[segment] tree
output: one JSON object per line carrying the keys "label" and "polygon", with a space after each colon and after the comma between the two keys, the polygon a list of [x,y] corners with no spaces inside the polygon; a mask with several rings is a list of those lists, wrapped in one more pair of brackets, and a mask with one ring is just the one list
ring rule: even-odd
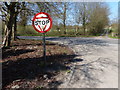
{"label": "tree", "polygon": [[[75,3],[75,21],[78,25],[79,26],[81,23],[83,28],[84,34],[85,36],[86,32],[85,34],[86,29],[86,25],[88,21],[89,13],[90,12],[89,7],[89,3],[85,2],[80,2],[82,3]],[[79,27],[77,27],[77,28],[78,28]]]}
{"label": "tree", "polygon": [[89,20],[89,26],[90,32],[94,35],[101,34],[103,31],[104,27],[108,25],[109,23],[109,17],[108,19],[109,14],[109,10],[106,4],[105,3],[101,3],[97,2],[97,3],[92,4],[94,3],[90,4],[92,5],[91,10],[91,12]]}
{"label": "tree", "polygon": [[3,14],[6,15],[5,19],[5,23],[7,27],[5,33],[4,42],[2,43],[6,46],[10,46],[12,33],[12,27],[14,23],[15,13],[16,15],[15,8],[16,2],[8,4],[6,1],[4,4],[5,7],[2,7],[2,10],[5,10],[2,12],[7,11]]}
{"label": "tree", "polygon": [[[1,10],[2,16],[3,18],[1,19],[5,22],[5,26],[6,26],[4,33],[5,31],[4,35],[5,33],[3,41],[3,47],[8,46],[10,46],[12,37],[12,32],[15,32],[16,27],[15,29],[16,25],[16,19],[19,13],[20,11],[21,13],[22,8],[21,8],[23,3],[15,2],[4,2],[3,1]],[[13,29],[12,30],[13,26],[14,24],[14,31],[12,31]]]}
{"label": "tree", "polygon": [[59,19],[61,19],[63,24],[64,34],[66,34],[66,27],[68,16],[69,16],[68,13],[70,10],[70,5],[72,5],[72,3],[68,2],[62,2],[61,5],[61,15],[60,13],[61,18]]}

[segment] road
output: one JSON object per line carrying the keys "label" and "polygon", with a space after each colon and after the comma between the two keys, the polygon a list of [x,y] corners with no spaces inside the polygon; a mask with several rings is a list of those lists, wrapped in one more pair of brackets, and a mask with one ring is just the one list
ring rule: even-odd
{"label": "road", "polygon": [[[57,78],[58,81],[63,82],[59,85],[57,86],[60,88],[118,88],[118,41],[117,39],[113,39],[100,37],[89,38],[71,37],[46,37],[46,40],[66,45],[72,49],[75,53],[77,55],[74,60],[76,60],[76,62],[74,62],[71,64],[71,68],[69,73],[67,72],[60,74]],[[43,38],[40,37],[28,37],[22,36],[18,38],[25,39],[34,39],[38,40]]]}

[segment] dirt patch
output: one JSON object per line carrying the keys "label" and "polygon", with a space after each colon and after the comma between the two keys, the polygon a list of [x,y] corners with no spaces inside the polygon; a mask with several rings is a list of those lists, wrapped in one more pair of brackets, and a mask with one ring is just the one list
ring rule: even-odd
{"label": "dirt patch", "polygon": [[71,59],[72,60],[75,56],[72,50],[67,47],[54,44],[55,43],[46,42],[46,47],[47,53],[46,51],[47,58],[47,62],[45,67],[43,56],[43,50],[42,43],[41,41],[31,40],[19,40],[12,42],[11,48],[3,48],[2,51],[2,72],[3,76],[2,79],[3,89],[16,88],[37,88],[48,87],[46,86],[50,84],[48,83],[52,83],[56,82],[56,79],[53,77],[60,73],[60,71],[64,70],[69,69],[69,64]]}

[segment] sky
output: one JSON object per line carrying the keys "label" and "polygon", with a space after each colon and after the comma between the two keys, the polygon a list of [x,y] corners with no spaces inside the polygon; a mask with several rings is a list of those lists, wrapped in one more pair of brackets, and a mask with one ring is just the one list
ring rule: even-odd
{"label": "sky", "polygon": [[113,19],[118,18],[118,2],[107,2],[108,6],[109,4],[110,12],[110,17],[109,15],[110,20],[115,20]]}

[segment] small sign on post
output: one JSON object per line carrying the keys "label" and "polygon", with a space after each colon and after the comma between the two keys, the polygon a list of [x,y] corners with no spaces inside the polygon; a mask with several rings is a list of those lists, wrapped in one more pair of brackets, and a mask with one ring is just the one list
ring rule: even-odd
{"label": "small sign on post", "polygon": [[49,31],[51,29],[52,25],[52,19],[49,14],[48,14],[44,12],[39,12],[41,13],[37,13],[34,17],[32,21],[32,24],[34,28],[37,32],[43,33],[43,55],[45,62],[46,65],[46,51],[45,38],[45,33]]}

